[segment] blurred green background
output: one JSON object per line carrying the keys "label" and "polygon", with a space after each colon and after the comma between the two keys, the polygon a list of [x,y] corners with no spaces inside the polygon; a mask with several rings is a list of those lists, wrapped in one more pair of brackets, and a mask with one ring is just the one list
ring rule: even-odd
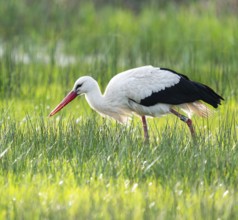
{"label": "blurred green background", "polygon": [[26,97],[45,96],[46,91],[42,92],[36,90],[53,85],[59,86],[63,90],[69,89],[80,75],[91,75],[98,79],[103,89],[111,77],[120,71],[138,66],[150,64],[155,66],[168,67],[191,76],[194,80],[198,80],[211,85],[214,89],[227,96],[237,94],[236,86],[237,82],[237,46],[238,33],[237,24],[237,1],[119,1],[78,1],[74,0],[48,1],[44,0],[40,1],[29,0],[13,1],[15,0],[6,1],[0,0],[0,97]]}

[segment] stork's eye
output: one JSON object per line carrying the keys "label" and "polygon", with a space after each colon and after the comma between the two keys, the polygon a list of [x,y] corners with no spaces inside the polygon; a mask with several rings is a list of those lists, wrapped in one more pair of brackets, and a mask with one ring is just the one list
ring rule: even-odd
{"label": "stork's eye", "polygon": [[81,84],[78,84],[75,89],[76,89],[76,91],[82,86],[82,82]]}

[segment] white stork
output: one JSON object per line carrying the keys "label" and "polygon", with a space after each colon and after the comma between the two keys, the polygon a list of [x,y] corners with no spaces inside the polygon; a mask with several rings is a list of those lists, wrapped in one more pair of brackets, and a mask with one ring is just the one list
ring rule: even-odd
{"label": "white stork", "polygon": [[[118,74],[111,79],[103,95],[96,80],[89,76],[80,77],[75,83],[72,90],[50,114],[49,116],[52,116],[62,109],[66,105],[79,95],[85,94],[87,101],[92,108],[103,116],[108,116],[113,118],[121,123],[126,123],[133,113],[141,117],[143,125],[145,140],[149,139],[146,116],[155,117],[159,117],[171,113],[177,116],[188,125],[192,136],[195,134],[191,119],[189,118],[193,113],[206,118],[210,112],[209,108],[203,103],[201,101],[205,102],[216,108],[217,108],[223,98],[206,85],[192,81],[186,76],[169,69],[150,66],[143,66],[137,68],[131,69]],[[189,117],[183,115],[176,110],[180,109],[187,113]]]}

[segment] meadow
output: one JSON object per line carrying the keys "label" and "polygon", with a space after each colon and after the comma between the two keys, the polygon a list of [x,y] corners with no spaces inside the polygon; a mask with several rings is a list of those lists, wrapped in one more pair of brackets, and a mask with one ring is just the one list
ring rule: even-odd
{"label": "meadow", "polygon": [[[201,3],[181,4],[150,4],[134,10],[123,5],[107,5],[99,6],[92,3],[79,3],[73,0],[67,1],[6,1],[0,0],[0,219],[238,219],[238,121],[237,116],[238,86],[238,19],[236,14],[222,8],[217,8],[214,2],[210,4]],[[124,70],[148,64],[161,67],[168,67],[186,75],[192,79],[208,85],[223,96],[225,100],[209,119],[193,118],[197,135],[196,141],[192,141],[187,127],[172,115],[161,118],[149,120],[151,143],[144,143],[140,119],[133,117],[128,127],[104,118],[90,109],[83,97],[78,98],[53,118],[49,118],[48,114],[71,89],[76,79],[84,75],[90,75],[97,79],[103,92],[111,77]]]}

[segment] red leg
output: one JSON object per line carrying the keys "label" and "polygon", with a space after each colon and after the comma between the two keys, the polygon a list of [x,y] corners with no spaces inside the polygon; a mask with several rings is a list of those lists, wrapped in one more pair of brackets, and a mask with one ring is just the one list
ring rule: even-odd
{"label": "red leg", "polygon": [[143,125],[144,135],[145,141],[149,141],[149,137],[147,124],[146,117],[144,116],[141,117]]}
{"label": "red leg", "polygon": [[181,120],[187,124],[190,130],[192,137],[195,137],[195,131],[193,125],[192,120],[176,111],[174,109],[170,109],[170,112],[174,114],[175,115],[181,119],[179,120]]}

